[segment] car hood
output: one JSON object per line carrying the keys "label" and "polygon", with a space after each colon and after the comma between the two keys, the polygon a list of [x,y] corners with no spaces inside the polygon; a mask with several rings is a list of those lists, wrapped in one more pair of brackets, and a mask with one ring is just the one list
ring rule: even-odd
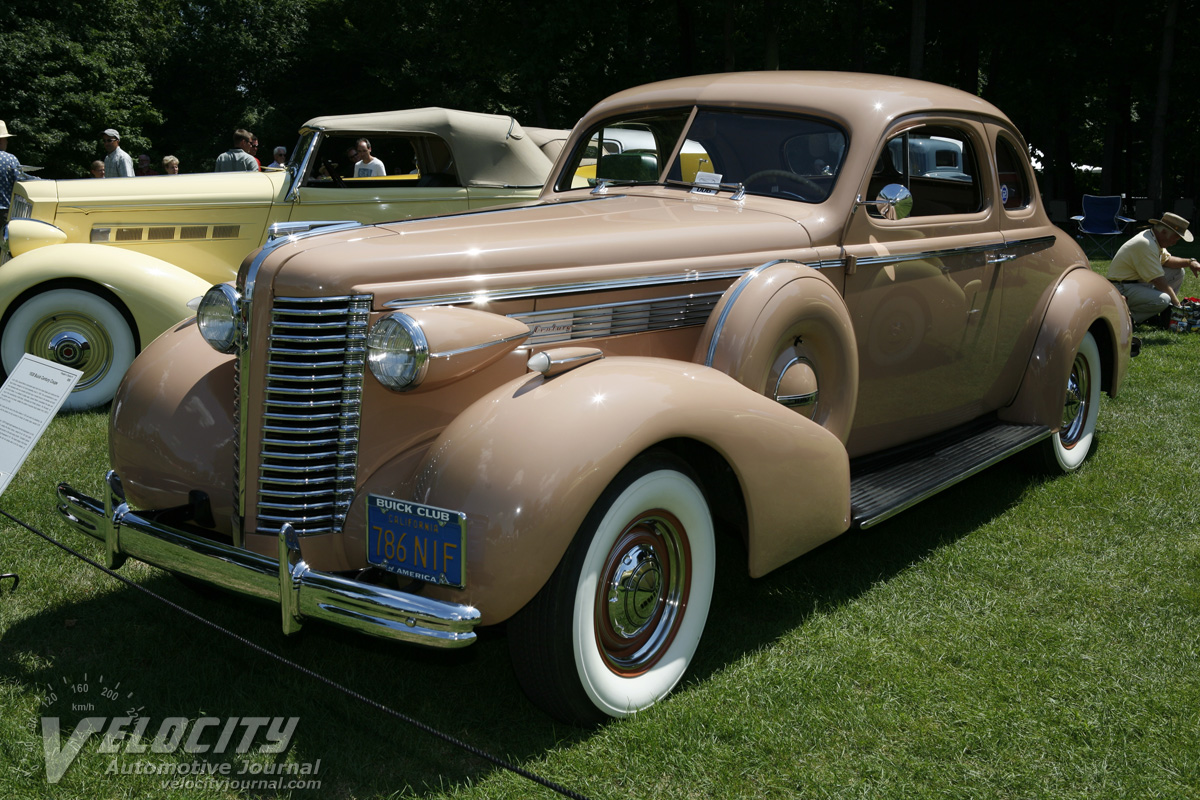
{"label": "car hood", "polygon": [[173,205],[192,207],[210,205],[239,205],[271,202],[287,178],[286,171],[261,173],[213,173],[104,179],[45,180],[20,182],[19,187],[36,206],[43,203],[56,203],[60,212],[81,208],[120,206],[125,209],[143,207],[159,209]]}
{"label": "car hood", "polygon": [[[390,301],[414,301],[472,292],[488,292],[561,283],[565,285],[748,268],[778,257],[801,257],[815,242],[803,222],[769,210],[749,208],[724,197],[702,198],[676,192],[644,196],[616,195],[393,223],[318,235],[279,247],[264,260],[256,280],[269,279],[278,295],[309,296],[354,291],[373,293],[377,309]],[[336,283],[338,275],[346,276],[345,283]]]}

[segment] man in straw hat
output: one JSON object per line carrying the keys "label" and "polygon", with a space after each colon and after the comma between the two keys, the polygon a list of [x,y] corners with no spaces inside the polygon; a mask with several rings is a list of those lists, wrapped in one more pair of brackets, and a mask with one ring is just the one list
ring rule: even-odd
{"label": "man in straw hat", "polygon": [[9,207],[13,190],[20,173],[20,164],[16,157],[7,152],[8,140],[11,136],[4,121],[0,119],[0,226],[7,224]]}
{"label": "man in straw hat", "polygon": [[1182,240],[1188,242],[1194,241],[1188,221],[1179,215],[1167,212],[1161,219],[1150,219],[1151,227],[1139,233],[1123,244],[1114,257],[1108,269],[1107,276],[1125,298],[1135,324],[1147,321],[1156,326],[1167,327],[1171,307],[1180,305],[1178,294],[1182,286],[1184,268],[1190,268],[1194,276],[1200,273],[1200,261],[1172,256],[1166,249]]}

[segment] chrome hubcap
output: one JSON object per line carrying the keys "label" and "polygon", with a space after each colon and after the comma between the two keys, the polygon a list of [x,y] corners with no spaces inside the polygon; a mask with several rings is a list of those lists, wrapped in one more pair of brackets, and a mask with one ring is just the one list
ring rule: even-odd
{"label": "chrome hubcap", "polygon": [[77,332],[63,332],[54,335],[50,341],[48,347],[50,359],[64,365],[79,369],[86,365],[90,355],[91,345],[83,335]]}
{"label": "chrome hubcap", "polygon": [[1090,412],[1089,403],[1091,376],[1087,359],[1081,354],[1077,354],[1068,381],[1061,428],[1059,436],[1063,445],[1069,449],[1077,443],[1083,431],[1085,423]]}
{"label": "chrome hubcap", "polygon": [[677,518],[665,511],[658,509],[642,514],[622,531],[610,551],[597,590],[595,621],[597,644],[609,668],[617,674],[629,677],[644,673],[658,662],[673,640],[684,615],[690,584],[690,554],[686,532]]}
{"label": "chrome hubcap", "polygon": [[662,573],[657,553],[651,548],[636,545],[624,555],[616,571],[608,592],[608,610],[610,622],[615,631],[626,637],[636,636],[655,615],[661,599]]}

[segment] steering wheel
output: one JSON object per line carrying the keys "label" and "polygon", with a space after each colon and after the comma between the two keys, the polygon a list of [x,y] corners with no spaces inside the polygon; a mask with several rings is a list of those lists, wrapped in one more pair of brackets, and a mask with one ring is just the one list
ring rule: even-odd
{"label": "steering wheel", "polygon": [[758,180],[765,178],[781,178],[797,184],[811,193],[811,197],[791,192],[787,193],[802,200],[811,202],[816,198],[824,198],[826,194],[825,190],[811,180],[788,170],[780,169],[765,169],[752,173],[743,180],[743,184],[747,186]]}
{"label": "steering wheel", "polygon": [[345,184],[341,176],[337,173],[335,164],[329,159],[324,159],[323,164],[329,177],[330,177],[336,187],[340,188],[344,188]]}

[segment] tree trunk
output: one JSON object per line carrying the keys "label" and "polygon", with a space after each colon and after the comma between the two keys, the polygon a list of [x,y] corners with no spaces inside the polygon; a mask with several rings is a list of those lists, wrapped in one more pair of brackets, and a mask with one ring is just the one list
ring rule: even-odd
{"label": "tree trunk", "polygon": [[920,79],[922,75],[924,60],[925,38],[926,0],[913,0],[911,20],[909,70],[909,78]]}
{"label": "tree trunk", "polygon": [[1164,196],[1164,157],[1171,64],[1173,55],[1174,38],[1173,33],[1177,14],[1178,0],[1168,0],[1165,7],[1163,42],[1158,73],[1157,89],[1151,141],[1150,166],[1148,185],[1148,196],[1164,209],[1167,207],[1167,200]]}

